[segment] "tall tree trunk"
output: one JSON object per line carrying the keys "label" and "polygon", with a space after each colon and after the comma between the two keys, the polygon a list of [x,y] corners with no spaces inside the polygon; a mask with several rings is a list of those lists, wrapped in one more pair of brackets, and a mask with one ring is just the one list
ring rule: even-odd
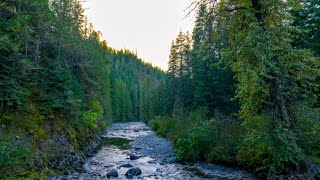
{"label": "tall tree trunk", "polygon": [[38,36],[37,45],[36,46],[35,59],[37,66],[39,66],[40,60],[40,50],[41,40],[40,36]]}
{"label": "tall tree trunk", "polygon": [[264,26],[265,20],[265,13],[263,13],[262,8],[262,6],[260,0],[252,0],[252,5],[255,10],[255,16],[257,20],[260,24],[262,26]]}

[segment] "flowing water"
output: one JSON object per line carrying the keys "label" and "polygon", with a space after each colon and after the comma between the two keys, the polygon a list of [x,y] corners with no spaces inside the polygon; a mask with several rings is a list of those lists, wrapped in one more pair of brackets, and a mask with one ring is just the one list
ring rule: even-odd
{"label": "flowing water", "polygon": [[[119,175],[116,179],[127,179],[125,175],[130,168],[140,168],[142,172],[140,176],[134,176],[133,179],[162,179],[166,180],[209,179],[254,179],[252,175],[242,170],[234,169],[207,163],[183,164],[176,162],[172,142],[158,136],[146,125],[140,122],[133,122],[129,123],[117,123],[112,125],[102,137],[103,140],[97,153],[92,157],[88,158],[84,166],[84,172],[75,172],[68,174],[49,178],[49,180],[69,180],[73,179],[94,180],[107,179],[107,173],[113,169],[117,171]],[[134,155],[139,159],[130,160],[130,156]]]}

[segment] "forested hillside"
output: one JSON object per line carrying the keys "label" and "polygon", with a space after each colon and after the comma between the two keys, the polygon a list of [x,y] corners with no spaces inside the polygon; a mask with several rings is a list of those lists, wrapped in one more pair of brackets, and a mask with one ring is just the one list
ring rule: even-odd
{"label": "forested hillside", "polygon": [[155,108],[157,102],[152,99],[157,97],[157,90],[159,82],[163,79],[165,75],[163,71],[157,68],[152,68],[152,65],[143,63],[133,54],[127,50],[122,51],[114,52],[114,59],[111,65],[111,86],[113,87],[111,92],[112,98],[112,109],[113,111],[112,116],[115,121],[146,121],[152,118],[156,115]]}
{"label": "forested hillside", "polygon": [[99,136],[112,122],[137,121],[148,122],[157,133],[173,140],[178,161],[209,162],[239,167],[254,173],[260,179],[320,179],[320,0],[195,0],[190,7],[190,13],[197,12],[193,32],[180,32],[171,45],[168,70],[164,72],[158,68],[146,63],[130,50],[116,50],[109,46],[107,42],[101,39],[101,33],[95,30],[86,17],[80,0],[0,0],[0,179],[40,179],[52,174],[77,170],[79,173],[86,156],[92,155],[99,143]]}
{"label": "forested hillside", "polygon": [[180,32],[172,45],[168,72],[159,89],[161,109],[161,116],[150,122],[154,129],[160,134],[175,140],[177,159],[185,161],[205,161],[244,167],[256,173],[259,178],[282,178],[313,179],[317,173],[319,179],[320,150],[319,67],[319,49],[320,5],[318,0],[289,1],[249,0],[198,0],[189,8],[197,10],[196,22],[192,34]]}
{"label": "forested hillside", "polygon": [[90,142],[112,122],[117,121],[146,120],[154,116],[153,104],[151,98],[154,94],[158,83],[165,74],[161,70],[145,63],[134,54],[128,50],[117,51],[108,46],[106,41],[100,39],[101,33],[94,30],[92,25],[87,21],[80,0],[16,0],[16,1],[0,1],[0,159],[0,178],[19,177],[24,178],[28,177],[37,179],[44,175],[59,170],[66,170],[72,163],[82,161],[84,154],[77,154],[91,147]]}

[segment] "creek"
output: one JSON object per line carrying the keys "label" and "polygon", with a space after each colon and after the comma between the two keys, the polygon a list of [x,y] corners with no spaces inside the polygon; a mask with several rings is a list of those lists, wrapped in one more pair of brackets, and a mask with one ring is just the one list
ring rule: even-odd
{"label": "creek", "polygon": [[141,174],[137,176],[133,176],[133,179],[142,179],[151,180],[155,179],[174,180],[180,180],[217,179],[217,180],[224,179],[249,179],[247,180],[255,179],[251,174],[243,170],[206,163],[183,163],[176,162],[173,143],[166,139],[160,137],[145,124],[141,122],[132,122],[128,123],[116,123],[111,126],[102,137],[102,141],[97,152],[94,156],[88,158],[83,166],[83,172],[74,172],[63,175],[55,176],[48,178],[48,180],[70,180],[74,179],[93,180],[107,179],[107,174],[112,170],[116,170],[118,173],[118,177],[113,179],[127,179],[126,174],[127,171],[132,168],[138,168],[141,170]]}

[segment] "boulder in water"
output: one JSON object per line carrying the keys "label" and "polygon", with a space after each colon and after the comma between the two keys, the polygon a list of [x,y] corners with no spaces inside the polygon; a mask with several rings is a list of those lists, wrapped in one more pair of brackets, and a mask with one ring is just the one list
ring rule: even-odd
{"label": "boulder in water", "polygon": [[136,176],[141,175],[142,172],[140,168],[132,168],[128,170],[125,175],[126,175],[127,178],[133,178],[133,176]]}
{"label": "boulder in water", "polygon": [[107,173],[107,178],[114,178],[118,177],[118,172],[114,169],[113,169]]}
{"label": "boulder in water", "polygon": [[140,158],[140,156],[137,156],[133,154],[130,155],[130,160],[136,160]]}

